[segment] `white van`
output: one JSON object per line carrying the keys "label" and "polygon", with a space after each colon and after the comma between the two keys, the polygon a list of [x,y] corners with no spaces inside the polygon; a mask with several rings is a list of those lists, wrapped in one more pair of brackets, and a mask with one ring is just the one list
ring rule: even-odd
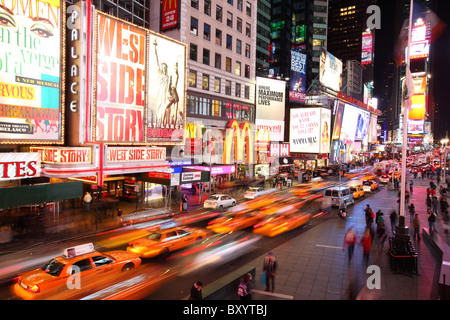
{"label": "white van", "polygon": [[344,205],[345,204],[347,206],[351,204],[354,204],[354,200],[353,195],[349,188],[347,187],[331,187],[333,188],[329,188],[324,191],[324,200],[333,206],[337,206],[340,207],[340,205]]}

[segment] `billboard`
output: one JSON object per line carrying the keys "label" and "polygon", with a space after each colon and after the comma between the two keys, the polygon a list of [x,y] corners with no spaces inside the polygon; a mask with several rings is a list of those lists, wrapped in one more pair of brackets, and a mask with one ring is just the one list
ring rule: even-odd
{"label": "billboard", "polygon": [[185,123],[185,119],[186,81],[185,77],[186,71],[186,45],[154,33],[150,32],[148,44],[148,80],[146,87],[148,96],[147,105],[147,122],[146,141],[152,143],[174,144],[183,142]]}
{"label": "billboard", "polygon": [[290,135],[290,152],[309,153],[328,153],[330,146],[330,117],[331,113],[330,110],[323,108],[291,108]]}
{"label": "billboard", "polygon": [[179,12],[180,14],[179,5],[179,0],[162,0],[161,3],[161,15],[160,13],[161,20],[161,24],[160,28],[161,32],[175,28],[179,26]]}
{"label": "billboard", "polygon": [[344,107],[344,103],[336,99],[335,104],[335,109],[334,114],[335,112],[335,118],[333,131],[332,138],[334,140],[339,140],[340,136]]}
{"label": "billboard", "polygon": [[428,57],[430,49],[430,45],[431,33],[428,27],[422,19],[418,19],[412,28],[411,34],[410,53],[410,59],[417,59],[424,58]]}
{"label": "billboard", "polygon": [[425,132],[424,124],[424,120],[408,120],[408,128],[407,132],[409,135],[413,135],[424,134]]}
{"label": "billboard", "polygon": [[94,42],[97,47],[95,68],[94,73],[97,77],[95,92],[96,102],[94,117],[95,141],[121,143],[144,142],[145,69],[146,55],[146,31],[112,17],[96,12],[96,29]]}
{"label": "billboard", "polygon": [[255,120],[256,130],[267,130],[269,134],[270,141],[284,141],[284,133],[285,123],[284,121],[268,120],[257,119]]}
{"label": "billboard", "polygon": [[65,1],[29,0],[27,1],[1,1],[0,8],[0,137],[1,143],[25,143],[36,142],[58,144],[63,144],[64,108],[64,91],[60,89],[64,84],[64,60],[61,53],[65,50],[65,21],[63,14],[65,10]]}
{"label": "billboard", "polygon": [[425,119],[426,109],[426,95],[427,79],[424,75],[420,77],[413,77],[413,94],[411,98],[411,108],[408,114],[408,118],[414,120],[421,120]]}
{"label": "billboard", "polygon": [[342,122],[341,128],[340,139],[344,144],[348,143],[352,143],[357,140],[363,140],[367,134],[369,125],[370,117],[370,113],[361,109],[356,107],[349,104],[345,104]]}
{"label": "billboard", "polygon": [[369,140],[368,142],[372,143],[376,143],[377,141],[377,130],[378,132],[377,126],[378,128],[377,119],[377,115],[372,114],[370,118],[370,127]]}
{"label": "billboard", "polygon": [[284,121],[285,109],[285,81],[266,78],[260,77],[256,77],[257,84],[256,85],[256,119]]}
{"label": "billboard", "polygon": [[339,91],[341,84],[341,77],[343,65],[341,61],[334,56],[328,52],[322,47],[321,50],[320,67],[319,76],[319,80],[322,85],[331,89],[335,91]]}
{"label": "billboard", "polygon": [[306,97],[306,67],[307,55],[298,51],[294,49],[291,49],[291,64],[290,71],[289,94],[289,100],[295,102],[304,102]]}
{"label": "billboard", "polygon": [[372,63],[373,59],[373,36],[371,31],[370,30],[362,33],[362,47],[361,64],[363,65]]}

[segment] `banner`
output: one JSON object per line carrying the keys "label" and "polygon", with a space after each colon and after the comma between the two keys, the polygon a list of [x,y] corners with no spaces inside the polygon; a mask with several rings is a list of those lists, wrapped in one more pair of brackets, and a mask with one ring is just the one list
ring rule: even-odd
{"label": "banner", "polygon": [[144,142],[144,125],[145,81],[146,31],[115,19],[96,11],[97,25],[96,32],[97,56],[95,73],[97,77],[95,126],[96,132],[95,141],[123,143],[136,142]]}
{"label": "banner", "polygon": [[0,153],[0,181],[9,180],[15,180],[27,178],[39,177],[41,173],[41,162],[39,153],[27,152],[21,153]]}
{"label": "banner", "polygon": [[323,108],[295,108],[291,109],[290,138],[290,152],[311,153],[328,153],[330,146],[330,136],[329,132],[330,128],[330,117],[331,113],[330,110]]}
{"label": "banner", "polygon": [[323,48],[321,48],[320,68],[319,75],[319,80],[322,85],[331,89],[335,91],[340,91],[342,69],[343,65],[342,62]]}
{"label": "banner", "polygon": [[256,119],[284,121],[285,109],[285,81],[265,78],[260,77],[256,77],[257,82],[256,89]]}
{"label": "banner", "polygon": [[35,0],[21,1],[0,1],[0,142],[9,143],[13,140],[19,143],[41,142],[54,143],[63,143],[62,131],[64,102],[61,93],[61,85],[64,81],[64,62],[61,57],[62,50],[65,50],[65,42],[62,36],[62,31],[65,25],[62,13],[65,7],[64,2]]}
{"label": "banner", "polygon": [[289,100],[297,102],[304,102],[306,97],[306,67],[307,55],[303,53],[291,49],[291,60],[289,90]]}
{"label": "banner", "polygon": [[175,28],[179,26],[179,0],[162,0],[161,3],[161,24],[160,28],[161,32]]}

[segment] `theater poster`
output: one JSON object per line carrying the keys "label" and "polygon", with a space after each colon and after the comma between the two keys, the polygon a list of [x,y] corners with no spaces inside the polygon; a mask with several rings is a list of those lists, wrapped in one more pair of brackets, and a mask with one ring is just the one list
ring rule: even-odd
{"label": "theater poster", "polygon": [[65,48],[64,33],[65,23],[63,17],[65,6],[63,1],[51,0],[10,0],[0,2],[0,143],[25,143],[36,142],[58,144],[63,143],[63,121],[64,95],[61,91],[61,86],[64,82],[64,62],[62,58],[62,53]]}
{"label": "theater poster", "polygon": [[147,108],[147,123],[146,140],[151,143],[166,144],[177,144],[184,141],[185,120],[186,78],[186,45],[155,33],[149,31],[148,52],[148,74],[147,93],[148,97]]}
{"label": "theater poster", "polygon": [[97,45],[95,69],[96,83],[95,92],[96,102],[94,116],[95,140],[105,142],[113,142],[118,144],[138,142],[144,142],[145,94],[146,48],[146,30],[125,22],[116,18],[103,14],[97,11],[96,16],[95,41]]}

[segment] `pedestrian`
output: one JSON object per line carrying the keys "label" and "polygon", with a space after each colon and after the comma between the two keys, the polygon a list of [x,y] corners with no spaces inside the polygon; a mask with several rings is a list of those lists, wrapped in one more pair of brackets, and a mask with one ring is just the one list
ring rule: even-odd
{"label": "pedestrian", "polygon": [[438,206],[438,202],[437,197],[433,197],[432,199],[432,203],[433,211],[436,215],[438,213],[437,208]]}
{"label": "pedestrian", "polygon": [[445,196],[441,196],[441,211],[443,215],[448,215],[448,211],[449,205],[447,200]]}
{"label": "pedestrian", "polygon": [[374,220],[375,215],[369,204],[368,203],[365,210],[366,226],[368,228],[370,228],[372,223],[373,223],[373,218]]}
{"label": "pedestrian", "polygon": [[395,227],[397,223],[397,214],[395,210],[395,209],[391,212],[390,217],[391,226],[392,234],[396,233],[395,232]]}
{"label": "pedestrian", "polygon": [[414,184],[412,179],[410,182],[410,193],[412,196],[413,192],[413,186]]}
{"label": "pedestrian", "polygon": [[386,236],[386,231],[384,222],[382,222],[378,224],[377,229],[377,234],[378,248],[379,252],[382,252],[387,235]]}
{"label": "pedestrian", "polygon": [[345,250],[345,246],[347,246],[348,254],[348,261],[350,264],[353,254],[354,250],[354,246],[356,242],[356,236],[354,232],[353,227],[350,227],[347,232],[344,238],[344,243],[343,250]]}
{"label": "pedestrian", "polygon": [[414,230],[413,239],[416,239],[416,235],[419,241],[421,240],[420,235],[420,221],[418,217],[418,213],[417,215],[416,213],[413,219],[413,228]]}
{"label": "pedestrian", "polygon": [[122,216],[123,212],[119,207],[117,210],[117,215],[120,223],[124,222],[123,221]]}
{"label": "pedestrian", "polygon": [[378,210],[376,214],[375,223],[376,221],[377,227],[382,223],[384,223],[384,213],[380,210]]}
{"label": "pedestrian", "polygon": [[367,266],[368,264],[371,247],[372,239],[370,228],[366,228],[362,238],[360,242],[361,245],[362,243],[363,250],[364,260]]}
{"label": "pedestrian", "polygon": [[432,204],[431,198],[429,193],[427,193],[426,203],[427,207],[427,209],[430,209],[431,208],[431,204]]}
{"label": "pedestrian", "polygon": [[182,210],[185,211],[187,210],[187,204],[188,200],[186,194],[183,194],[182,199]]}
{"label": "pedestrian", "polygon": [[266,274],[266,286],[265,291],[270,291],[270,282],[272,282],[272,287],[271,292],[274,292],[275,282],[275,272],[277,268],[277,262],[272,252],[269,252],[267,256],[265,257],[264,261],[263,270]]}
{"label": "pedestrian", "polygon": [[91,206],[92,198],[91,194],[88,192],[87,191],[83,199],[85,207],[85,209],[86,211],[90,211]]}
{"label": "pedestrian", "polygon": [[242,278],[240,283],[238,287],[238,292],[237,292],[240,298],[240,300],[252,300],[252,277],[250,273],[246,273]]}
{"label": "pedestrian", "polygon": [[437,232],[435,226],[436,216],[434,212],[430,209],[427,210],[428,216],[429,230],[429,234],[430,236],[433,235],[434,232]]}
{"label": "pedestrian", "polygon": [[411,205],[407,208],[409,208],[410,222],[411,223],[412,223],[415,213],[415,207],[413,203],[411,203]]}
{"label": "pedestrian", "polygon": [[201,281],[196,281],[191,288],[191,293],[189,299],[190,300],[202,300],[202,287],[203,285]]}

